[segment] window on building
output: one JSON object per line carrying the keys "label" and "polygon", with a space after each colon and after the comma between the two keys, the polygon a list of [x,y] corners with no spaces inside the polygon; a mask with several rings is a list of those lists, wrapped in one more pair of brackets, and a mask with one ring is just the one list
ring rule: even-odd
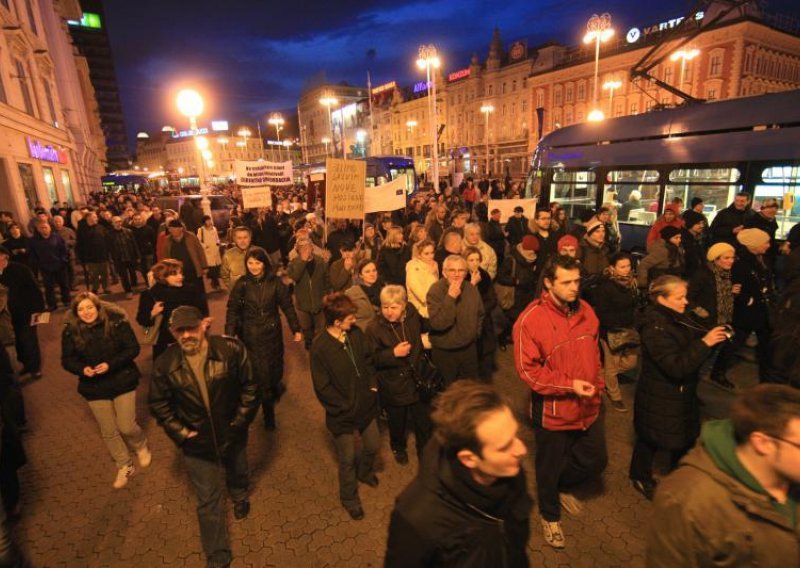
{"label": "window on building", "polygon": [[527,112],[527,100],[523,100],[521,104],[521,111],[524,112],[522,113]]}
{"label": "window on building", "polygon": [[36,22],[33,4],[33,0],[25,0],[27,14],[30,28],[32,32],[36,35],[38,35],[38,28]]}
{"label": "window on building", "polygon": [[502,94],[506,94],[506,89],[507,85],[506,82],[503,82],[502,85]]}
{"label": "window on building", "polygon": [[489,85],[488,88],[487,94],[491,96],[492,94],[493,96],[493,85]]}
{"label": "window on building", "polygon": [[646,101],[645,110],[647,112],[651,111],[654,105],[654,101],[650,100]]}
{"label": "window on building", "polygon": [[[544,107],[544,92],[543,90],[539,90],[537,91],[536,102],[536,108],[540,108]],[[523,102],[524,106],[525,102]],[[522,109],[525,110],[525,108]]]}
{"label": "window on building", "polygon": [[561,105],[562,103],[562,90],[560,86],[556,86],[555,90],[554,91],[554,104],[557,105]]}
{"label": "window on building", "polygon": [[512,82],[512,92],[515,92],[517,87],[517,82],[518,81],[514,80]]}
{"label": "window on building", "polygon": [[50,200],[51,206],[59,202],[57,191],[54,173],[52,168],[48,167],[43,167],[42,169],[44,182],[48,192],[48,196]]}
{"label": "window on building", "polygon": [[673,70],[671,66],[667,66],[664,70],[664,82],[671,84],[673,75]]}
{"label": "window on building", "polygon": [[20,163],[17,164],[22,184],[23,192],[25,196],[27,206],[31,212],[40,204],[36,189],[32,164]]}
{"label": "window on building", "polygon": [[584,101],[586,96],[586,86],[584,82],[580,82],[577,86],[577,101]]}
{"label": "window on building", "polygon": [[25,110],[30,115],[35,116],[34,108],[30,89],[29,78],[26,72],[25,65],[19,60],[15,60],[15,65],[19,82]]}
{"label": "window on building", "polygon": [[572,109],[568,108],[566,108],[564,114],[564,126],[572,124],[573,120],[573,113]]}
{"label": "window on building", "polygon": [[718,76],[721,74],[722,64],[722,54],[713,55],[710,59],[709,68],[709,76]]}
{"label": "window on building", "polygon": [[709,88],[707,91],[707,97],[705,97],[709,100],[713,100],[717,98],[717,93],[716,88]]}
{"label": "window on building", "polygon": [[57,115],[54,101],[50,82],[46,80],[43,83],[45,95],[51,119],[54,126],[58,127],[58,117]]}
{"label": "window on building", "polygon": [[572,103],[574,100],[574,96],[573,98],[574,93],[573,86],[572,84],[568,84],[565,88],[565,102],[568,103]]}
{"label": "window on building", "polygon": [[9,0],[0,0],[0,5],[4,6],[7,10],[10,10],[10,4]]}
{"label": "window on building", "polygon": [[3,74],[1,68],[0,70],[0,102],[4,103],[8,102],[4,84],[3,81]]}

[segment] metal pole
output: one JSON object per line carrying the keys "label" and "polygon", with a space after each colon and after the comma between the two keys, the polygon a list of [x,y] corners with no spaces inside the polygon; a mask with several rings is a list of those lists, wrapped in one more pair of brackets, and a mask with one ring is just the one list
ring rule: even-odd
{"label": "metal pole", "polygon": [[598,91],[599,69],[599,63],[600,41],[600,32],[598,31],[594,33],[596,33],[596,40],[595,66],[594,89],[594,99],[595,107],[597,107],[598,101]]}
{"label": "metal pole", "polygon": [[485,113],[486,132],[485,135],[486,140],[485,142],[486,152],[486,175],[488,178],[490,166],[489,161],[489,113],[487,110]]}
{"label": "metal pole", "polygon": [[434,187],[434,192],[438,194],[439,190],[439,174],[438,169],[439,165],[438,160],[438,135],[436,109],[436,85],[435,68],[431,81],[430,68],[430,63],[428,66],[429,80],[432,86],[432,109],[433,141],[432,154],[433,172],[432,172]]}

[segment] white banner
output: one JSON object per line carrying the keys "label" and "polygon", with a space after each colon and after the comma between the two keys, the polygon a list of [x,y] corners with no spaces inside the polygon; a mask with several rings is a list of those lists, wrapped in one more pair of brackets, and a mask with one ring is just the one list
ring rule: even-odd
{"label": "white banner", "polygon": [[515,207],[519,206],[523,207],[523,214],[529,219],[533,218],[536,209],[537,201],[536,197],[526,199],[511,199],[489,200],[488,208],[490,212],[495,209],[501,210],[501,223],[507,222],[509,218],[513,216],[513,211]]}
{"label": "white banner", "polygon": [[271,188],[264,186],[266,187],[248,187],[242,188],[243,209],[254,209],[272,207]]}
{"label": "white banner", "polygon": [[234,171],[237,183],[241,186],[249,187],[268,186],[283,186],[292,185],[293,181],[292,161],[280,162],[256,161],[250,161],[236,160],[234,164]]}
{"label": "white banner", "polygon": [[383,212],[394,211],[406,207],[406,181],[403,176],[390,182],[378,186],[365,188],[364,203],[364,209],[365,213]]}

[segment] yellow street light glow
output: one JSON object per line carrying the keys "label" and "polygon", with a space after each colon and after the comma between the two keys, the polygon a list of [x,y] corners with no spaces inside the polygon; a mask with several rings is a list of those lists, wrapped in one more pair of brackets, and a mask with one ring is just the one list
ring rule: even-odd
{"label": "yellow street light glow", "polygon": [[206,160],[211,160],[213,156],[212,152],[211,151],[207,149],[202,149],[204,150],[201,150],[202,157]]}
{"label": "yellow street light glow", "polygon": [[320,104],[321,104],[328,107],[334,106],[338,104],[338,99],[335,97],[328,95],[327,96],[321,97],[319,100]]}
{"label": "yellow street light glow", "polygon": [[685,50],[681,50],[677,51],[671,55],[670,60],[675,61],[681,60],[688,61],[692,60],[700,54],[700,50],[695,48],[696,49]]}
{"label": "yellow street light glow", "polygon": [[288,148],[289,147],[292,145],[292,141],[287,139],[282,142],[283,146]]}
{"label": "yellow street light glow", "polygon": [[284,125],[285,121],[282,116],[278,113],[273,113],[268,120],[268,124],[269,124],[278,128]]}
{"label": "yellow street light glow", "polygon": [[614,90],[618,89],[622,86],[622,82],[618,80],[609,80],[611,81],[606,81],[602,86],[603,90]]}
{"label": "yellow street light glow", "polygon": [[237,135],[245,138],[251,136],[251,134],[252,134],[250,130],[246,128],[241,128],[237,133]]}
{"label": "yellow street light glow", "polygon": [[495,108],[493,105],[489,104],[485,104],[480,107],[480,112],[485,113],[489,113],[494,112]]}
{"label": "yellow street light glow", "polygon": [[604,120],[605,116],[601,109],[594,109],[588,114],[587,120],[591,122],[599,122]]}
{"label": "yellow street light glow", "polygon": [[217,140],[219,144],[223,144],[224,145],[229,143],[229,139],[225,137],[222,137]]}
{"label": "yellow street light glow", "polygon": [[246,143],[243,141],[237,141],[236,144],[236,146],[241,148],[246,146]]}
{"label": "yellow street light glow", "polygon": [[197,147],[202,151],[208,149],[208,141],[205,137],[199,136],[195,139]]}
{"label": "yellow street light glow", "polygon": [[439,69],[441,65],[441,60],[438,54],[438,52],[435,46],[431,44],[432,45],[422,45],[419,49],[419,56],[416,62],[418,67],[421,69],[425,69],[430,67]]}
{"label": "yellow street light glow", "polygon": [[202,97],[197,91],[190,89],[184,89],[179,92],[177,96],[177,105],[180,112],[184,115],[190,118],[195,118],[204,112],[204,103]]}
{"label": "yellow street light glow", "polygon": [[321,140],[322,143],[327,145],[328,144],[331,142],[331,139],[327,137],[323,137]]}

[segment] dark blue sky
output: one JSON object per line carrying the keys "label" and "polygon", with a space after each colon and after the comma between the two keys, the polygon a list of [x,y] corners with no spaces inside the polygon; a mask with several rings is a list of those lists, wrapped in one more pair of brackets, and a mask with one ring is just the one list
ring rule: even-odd
{"label": "dark blue sky", "polygon": [[[173,98],[180,87],[193,86],[206,94],[207,110],[200,122],[206,123],[213,118],[252,122],[274,111],[293,112],[304,84],[324,74],[331,83],[345,80],[353,84],[366,84],[366,70],[371,69],[374,86],[393,79],[404,85],[422,78],[414,64],[419,44],[434,42],[440,50],[447,71],[466,67],[474,51],[484,60],[494,25],[500,28],[504,44],[526,37],[531,47],[552,39],[569,45],[579,42],[585,30],[585,22],[593,13],[610,12],[617,32],[683,15],[695,4],[686,0],[505,0],[418,0],[410,2],[379,0],[197,0],[193,2],[170,0],[105,1],[106,15],[129,132],[160,129],[165,123],[185,128],[186,119],[177,113]],[[773,10],[797,14],[796,0],[770,0]],[[375,49],[374,59],[366,56],[370,49]]]}

